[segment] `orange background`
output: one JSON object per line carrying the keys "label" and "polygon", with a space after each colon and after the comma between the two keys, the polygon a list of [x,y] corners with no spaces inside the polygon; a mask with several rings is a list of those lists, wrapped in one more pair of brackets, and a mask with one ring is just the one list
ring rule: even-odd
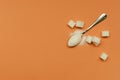
{"label": "orange background", "polygon": [[[120,13],[119,9],[120,5],[120,0],[0,0],[0,80],[120,80],[120,52],[119,48],[120,40],[119,36],[120,32],[120,23],[119,21]],[[76,29],[71,29],[66,25],[70,19],[77,20],[81,20],[85,22],[84,30],[103,12],[108,13],[108,18],[104,21],[88,32],[86,35],[95,35],[100,37],[100,32],[103,30],[110,30],[111,36],[106,39],[102,38],[102,42],[99,47],[91,46],[93,45],[78,46],[74,48],[69,48],[66,46],[68,38],[70,33]],[[109,59],[105,62],[101,61],[98,56],[103,52],[108,53]]]}

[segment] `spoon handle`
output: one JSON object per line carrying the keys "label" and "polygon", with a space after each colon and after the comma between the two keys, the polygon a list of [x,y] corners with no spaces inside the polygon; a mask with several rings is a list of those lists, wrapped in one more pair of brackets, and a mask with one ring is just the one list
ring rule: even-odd
{"label": "spoon handle", "polygon": [[104,13],[100,15],[95,22],[86,29],[83,33],[83,34],[90,30],[91,29],[96,25],[102,21],[107,18],[107,14]]}

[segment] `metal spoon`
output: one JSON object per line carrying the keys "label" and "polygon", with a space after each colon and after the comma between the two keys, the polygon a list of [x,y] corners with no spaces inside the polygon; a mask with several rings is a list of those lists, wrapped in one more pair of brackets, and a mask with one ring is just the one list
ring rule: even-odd
{"label": "metal spoon", "polygon": [[96,25],[102,21],[107,18],[107,14],[105,13],[104,13],[100,15],[95,22],[86,29],[82,34],[84,34],[94,27]]}
{"label": "metal spoon", "polygon": [[71,47],[77,46],[80,42],[81,40],[81,38],[83,35],[84,34],[94,27],[96,25],[102,21],[107,18],[107,14],[103,13],[104,14],[101,14],[93,24],[89,26],[86,30],[79,34],[75,35],[74,35],[71,37],[70,38],[68,41],[68,46]]}

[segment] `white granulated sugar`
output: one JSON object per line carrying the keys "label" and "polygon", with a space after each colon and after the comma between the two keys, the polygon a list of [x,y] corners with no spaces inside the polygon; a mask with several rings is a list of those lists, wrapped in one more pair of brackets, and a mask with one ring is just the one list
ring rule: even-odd
{"label": "white granulated sugar", "polygon": [[95,36],[92,38],[92,41],[95,46],[99,46],[101,42],[101,39]]}
{"label": "white granulated sugar", "polygon": [[76,21],[76,27],[83,28],[84,26],[84,22],[82,21]]}
{"label": "white granulated sugar", "polygon": [[104,60],[103,61],[107,60],[108,56],[104,51],[100,56],[100,59]]}
{"label": "white granulated sugar", "polygon": [[81,40],[81,38],[83,34],[75,34],[69,38],[68,42],[68,46],[71,47],[77,46],[80,42]]}
{"label": "white granulated sugar", "polygon": [[68,25],[70,28],[74,28],[74,27],[76,23],[72,20],[71,19],[68,23]]}
{"label": "white granulated sugar", "polygon": [[110,33],[107,29],[106,31],[102,31],[102,37],[109,37],[110,35]]}
{"label": "white granulated sugar", "polygon": [[83,36],[81,40],[79,45],[82,46],[80,45],[85,45],[86,43],[86,36]]}
{"label": "white granulated sugar", "polygon": [[80,34],[84,31],[82,30],[75,30],[74,32],[69,35],[72,36],[75,34]]}

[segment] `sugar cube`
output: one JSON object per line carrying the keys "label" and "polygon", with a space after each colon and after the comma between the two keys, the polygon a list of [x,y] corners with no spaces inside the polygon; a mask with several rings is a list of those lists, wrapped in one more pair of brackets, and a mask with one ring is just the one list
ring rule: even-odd
{"label": "sugar cube", "polygon": [[84,22],[80,21],[76,21],[76,27],[83,28],[84,26]]}
{"label": "sugar cube", "polygon": [[100,59],[104,60],[103,61],[107,60],[108,56],[104,51],[100,56]]}
{"label": "sugar cube", "polygon": [[76,23],[72,20],[71,19],[68,23],[68,25],[70,28],[74,28],[74,27]]}
{"label": "sugar cube", "polygon": [[109,31],[102,31],[102,37],[109,37],[110,35]]}
{"label": "sugar cube", "polygon": [[101,41],[101,39],[95,36],[92,38],[92,41],[95,46],[99,46]]}
{"label": "sugar cube", "polygon": [[92,36],[87,36],[86,38],[86,42],[90,44],[92,41]]}

